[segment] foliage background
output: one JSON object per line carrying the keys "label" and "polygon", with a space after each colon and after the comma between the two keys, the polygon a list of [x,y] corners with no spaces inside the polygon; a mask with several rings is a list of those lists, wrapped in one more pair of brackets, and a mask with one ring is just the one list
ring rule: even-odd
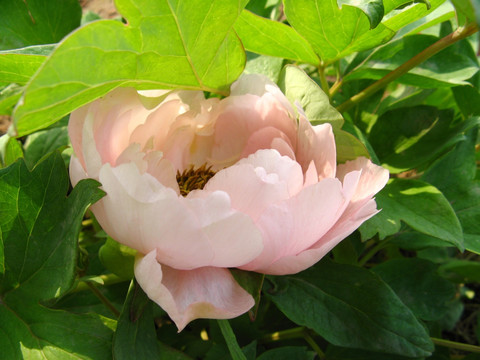
{"label": "foliage background", "polygon": [[[119,17],[104,21],[94,12],[83,12],[78,0],[0,0],[0,113],[3,121],[14,119],[8,134],[0,138],[0,358],[5,359],[237,359],[327,359],[332,360],[479,359],[480,201],[478,128],[480,112],[477,23],[480,11],[477,0],[384,1],[312,0],[190,1],[116,0]],[[364,154],[391,170],[391,181],[376,197],[381,212],[335,248],[329,256],[307,271],[292,276],[268,277],[236,271],[234,275],[259,300],[251,313],[230,321],[195,320],[180,335],[161,309],[152,304],[132,279],[133,251],[108,238],[86,209],[104,195],[94,180],[82,181],[72,190],[66,169],[71,151],[66,130],[69,112],[119,86],[199,89],[212,94],[228,95],[228,87],[243,71],[264,73],[278,83],[289,99],[301,101],[312,123],[329,122],[334,126],[340,162]]]}

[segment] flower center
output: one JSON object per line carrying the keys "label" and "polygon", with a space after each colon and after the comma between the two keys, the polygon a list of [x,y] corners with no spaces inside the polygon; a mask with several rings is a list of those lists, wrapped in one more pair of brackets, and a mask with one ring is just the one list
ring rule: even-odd
{"label": "flower center", "polygon": [[203,189],[208,180],[215,175],[215,172],[211,170],[211,166],[206,167],[208,165],[204,164],[200,167],[195,170],[193,164],[190,168],[186,169],[181,173],[177,170],[176,179],[179,186],[180,192],[182,196],[187,196],[190,191],[198,189]]}

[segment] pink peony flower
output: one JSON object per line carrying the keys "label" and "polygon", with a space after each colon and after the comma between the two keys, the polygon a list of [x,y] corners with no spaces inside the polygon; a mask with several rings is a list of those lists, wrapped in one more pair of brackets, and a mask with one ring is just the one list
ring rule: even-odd
{"label": "pink peony flower", "polygon": [[221,100],[216,98],[205,99],[201,91],[151,91],[141,92],[128,88],[120,88],[72,113],[69,125],[69,131],[75,154],[71,159],[70,176],[74,184],[85,177],[99,180],[107,195],[91,208],[105,231],[117,241],[137,250],[139,254],[135,266],[135,276],[147,295],[167,312],[180,331],[192,320],[198,318],[231,318],[247,312],[254,304],[253,298],[234,280],[228,268],[236,268],[268,274],[291,274],[304,270],[317,262],[337,244],[378,211],[373,197],[387,182],[388,172],[363,157],[337,166],[334,138],[330,124],[311,126],[300,107],[294,108],[274,83],[259,75],[244,75],[231,86],[231,96]]}

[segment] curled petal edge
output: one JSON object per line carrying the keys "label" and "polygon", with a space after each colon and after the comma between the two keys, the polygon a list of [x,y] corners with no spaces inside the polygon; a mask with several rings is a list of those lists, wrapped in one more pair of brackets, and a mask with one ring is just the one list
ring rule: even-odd
{"label": "curled petal edge", "polygon": [[176,325],[179,332],[183,330],[187,324],[193,320],[201,318],[226,319],[234,318],[248,311],[255,303],[253,297],[236,282],[230,272],[226,268],[205,267],[192,270],[178,270],[158,263],[156,259],[156,249],[144,256],[138,255],[135,264],[135,276],[138,282],[149,298],[165,310]]}

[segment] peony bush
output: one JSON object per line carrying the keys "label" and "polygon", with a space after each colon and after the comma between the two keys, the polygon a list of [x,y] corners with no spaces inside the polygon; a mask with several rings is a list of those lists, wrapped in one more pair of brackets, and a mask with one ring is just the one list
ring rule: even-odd
{"label": "peony bush", "polygon": [[283,275],[297,273],[315,264],[336,245],[378,211],[373,197],[388,181],[388,171],[363,157],[337,165],[335,139],[330,123],[311,126],[300,105],[292,105],[276,85],[264,76],[252,74],[243,76],[232,85],[230,96],[223,99],[213,98],[206,99],[200,91],[151,91],[139,92],[130,88],[120,88],[72,113],[69,124],[69,133],[75,153],[70,162],[70,174],[73,185],[85,178],[93,178],[99,181],[107,195],[91,208],[104,230],[115,240],[138,251],[135,267],[135,277],[148,296],[167,312],[180,330],[195,318],[231,318],[247,312],[254,304],[254,298],[236,282],[228,269],[235,268],[267,274]]}

